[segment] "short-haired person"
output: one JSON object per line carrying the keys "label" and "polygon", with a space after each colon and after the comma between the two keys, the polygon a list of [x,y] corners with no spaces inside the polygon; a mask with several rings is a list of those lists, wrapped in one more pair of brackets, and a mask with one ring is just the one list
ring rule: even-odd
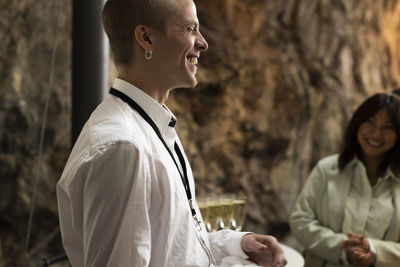
{"label": "short-haired person", "polygon": [[190,165],[174,127],[176,119],[164,103],[172,89],[180,87],[192,87],[196,85],[197,63],[201,53],[207,50],[208,45],[199,30],[199,25],[194,0],[107,0],[102,15],[103,23],[119,73],[108,95],[92,114],[83,129],[73,149],[57,186],[59,213],[63,244],[72,266],[109,266],[113,267],[146,266],[178,266],[217,266],[227,255],[246,258],[262,266],[283,266],[286,262],[278,242],[271,236],[225,230],[210,234],[206,232],[195,198],[194,182]]}
{"label": "short-haired person", "polygon": [[400,266],[400,143],[400,107],[399,98],[391,93],[387,94],[381,93],[366,99],[357,109],[350,120],[345,134],[343,147],[340,154],[329,156],[319,161],[310,174],[302,191],[298,198],[290,218],[290,223],[293,234],[304,248],[306,253],[305,266],[314,267],[356,266],[395,267]]}

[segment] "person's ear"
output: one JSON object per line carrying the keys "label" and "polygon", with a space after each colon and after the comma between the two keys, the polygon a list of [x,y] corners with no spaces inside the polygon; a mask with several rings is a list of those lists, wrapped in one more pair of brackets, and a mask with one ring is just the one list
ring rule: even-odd
{"label": "person's ear", "polygon": [[142,48],[146,51],[151,51],[152,43],[151,36],[151,32],[149,27],[142,25],[138,25],[135,29],[135,39]]}

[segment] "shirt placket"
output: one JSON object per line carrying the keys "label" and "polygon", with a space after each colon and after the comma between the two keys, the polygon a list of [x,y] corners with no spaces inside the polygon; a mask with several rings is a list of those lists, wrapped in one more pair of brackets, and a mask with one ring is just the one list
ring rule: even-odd
{"label": "shirt placket", "polygon": [[355,213],[354,216],[355,220],[353,224],[354,229],[352,230],[356,233],[361,234],[365,234],[365,230],[371,205],[372,197],[372,190],[367,177],[363,175],[358,177],[358,181],[356,185],[357,187],[357,199],[358,207],[354,208]]}

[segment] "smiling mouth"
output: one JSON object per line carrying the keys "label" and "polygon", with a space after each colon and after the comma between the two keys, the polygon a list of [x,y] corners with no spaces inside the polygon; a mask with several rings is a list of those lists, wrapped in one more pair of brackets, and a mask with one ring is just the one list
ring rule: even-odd
{"label": "smiling mouth", "polygon": [[195,56],[187,56],[188,61],[192,64],[197,65],[198,63],[198,58]]}
{"label": "smiling mouth", "polygon": [[377,142],[367,138],[366,140],[369,145],[375,147],[379,147],[383,144],[381,142]]}

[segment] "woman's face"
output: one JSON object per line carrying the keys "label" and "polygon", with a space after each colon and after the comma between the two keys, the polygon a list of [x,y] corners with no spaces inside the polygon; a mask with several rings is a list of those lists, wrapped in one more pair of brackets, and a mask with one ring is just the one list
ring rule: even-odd
{"label": "woman's face", "polygon": [[387,152],[396,144],[397,138],[396,133],[394,127],[389,119],[386,109],[383,108],[366,121],[360,125],[357,134],[357,138],[361,148],[362,157],[366,160],[374,160],[381,161],[386,152]]}
{"label": "woman's face", "polygon": [[207,51],[208,45],[199,30],[199,22],[197,17],[196,8],[193,0],[176,0],[173,14],[166,20],[166,31],[161,33],[157,34],[154,44],[153,57],[156,73],[161,83],[169,89],[181,87],[193,87],[197,82],[195,75],[197,71],[197,63],[201,52]]}

